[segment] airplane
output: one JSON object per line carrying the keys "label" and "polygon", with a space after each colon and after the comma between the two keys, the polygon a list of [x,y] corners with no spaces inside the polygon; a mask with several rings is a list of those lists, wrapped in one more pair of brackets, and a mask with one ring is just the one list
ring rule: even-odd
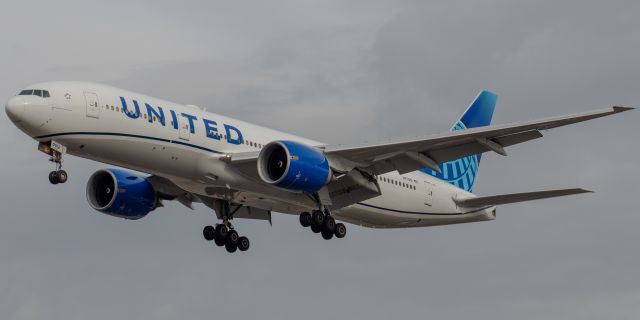
{"label": "airplane", "polygon": [[38,150],[48,155],[55,168],[49,175],[50,184],[64,184],[69,176],[62,168],[63,157],[67,154],[119,167],[99,170],[88,179],[86,197],[90,207],[104,214],[126,219],[136,220],[163,206],[164,201],[174,200],[191,209],[195,203],[201,203],[212,210],[221,222],[203,227],[203,237],[230,252],[245,251],[250,247],[249,238],[240,235],[230,221],[236,219],[259,219],[271,222],[272,212],[298,215],[300,224],[327,239],[344,238],[347,232],[344,222],[371,228],[413,228],[495,220],[497,205],[585,193],[591,191],[576,188],[482,196],[472,194],[482,154],[490,151],[506,157],[506,147],[541,138],[543,131],[634,109],[620,106],[578,114],[500,125],[490,125],[498,96],[488,91],[481,91],[448,132],[418,137],[349,145],[331,145],[230,118],[193,105],[184,105],[97,83],[60,81],[32,84],[7,101],[5,110],[14,125],[38,142]]}

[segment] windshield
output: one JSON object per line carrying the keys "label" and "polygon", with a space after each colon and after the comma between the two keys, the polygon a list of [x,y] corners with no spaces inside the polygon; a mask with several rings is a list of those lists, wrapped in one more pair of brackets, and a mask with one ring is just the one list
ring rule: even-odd
{"label": "windshield", "polygon": [[19,95],[33,95],[38,96],[44,98],[48,98],[51,96],[50,95],[49,91],[45,90],[37,89],[28,89],[20,92]]}

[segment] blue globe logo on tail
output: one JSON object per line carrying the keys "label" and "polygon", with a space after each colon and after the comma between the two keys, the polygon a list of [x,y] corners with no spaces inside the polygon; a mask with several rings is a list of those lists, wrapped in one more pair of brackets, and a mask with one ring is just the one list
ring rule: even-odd
{"label": "blue globe logo on tail", "polygon": [[[475,155],[469,156],[440,164],[439,167],[442,173],[439,173],[430,169],[422,169],[421,171],[447,182],[461,189],[472,192],[479,166],[481,157],[480,153]],[[450,131],[455,131],[485,126],[490,125],[497,99],[496,95],[488,91],[482,91],[471,104],[459,120],[454,125]]]}

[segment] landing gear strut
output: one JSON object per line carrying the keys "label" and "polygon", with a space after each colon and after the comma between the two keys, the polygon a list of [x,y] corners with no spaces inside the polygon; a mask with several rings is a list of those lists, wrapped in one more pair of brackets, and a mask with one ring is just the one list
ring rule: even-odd
{"label": "landing gear strut", "polygon": [[56,151],[52,150],[51,149],[52,153],[51,157],[48,161],[54,162],[56,166],[56,170],[50,172],[48,177],[51,184],[55,185],[59,183],[66,183],[68,179],[68,175],[66,171],[62,170],[62,154]]}
{"label": "landing gear strut", "polygon": [[224,246],[228,253],[232,253],[238,250],[243,251],[247,251],[250,246],[250,242],[248,238],[244,236],[240,236],[229,220],[231,220],[235,211],[231,211],[228,201],[214,200],[213,205],[220,214],[223,220],[223,223],[212,226],[209,225],[203,228],[203,235],[206,241],[213,241],[219,248]]}
{"label": "landing gear strut", "polygon": [[331,214],[327,210],[324,214],[321,210],[316,210],[312,212],[314,213],[304,212],[300,214],[300,224],[304,227],[309,227],[315,233],[320,233],[324,239],[329,240],[335,236],[337,238],[344,238],[346,235],[346,226],[341,223],[337,223]]}

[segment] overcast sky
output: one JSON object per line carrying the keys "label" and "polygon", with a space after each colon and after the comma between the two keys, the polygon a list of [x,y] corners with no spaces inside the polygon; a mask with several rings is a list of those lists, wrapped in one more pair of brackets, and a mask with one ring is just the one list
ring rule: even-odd
{"label": "overcast sky", "polygon": [[[491,154],[484,156],[475,191],[482,195],[563,187],[583,187],[597,191],[593,194],[498,207],[498,219],[492,222],[407,230],[373,230],[349,225],[347,239],[326,241],[299,226],[295,216],[275,215],[272,228],[266,222],[238,221],[235,226],[253,242],[250,252],[231,255],[202,239],[202,226],[215,223],[213,212],[202,206],[192,212],[173,203],[138,221],[125,221],[95,212],[87,205],[83,191],[89,175],[105,165],[69,156],[64,163],[71,181],[54,187],[46,179],[52,166],[36,148],[36,143],[12,125],[3,111],[0,115],[0,187],[0,318],[5,319],[250,319],[326,319],[332,317],[355,319],[640,319],[640,215],[637,208],[640,111],[546,132],[545,138],[511,148],[507,158]],[[4,0],[0,5],[0,96],[6,100],[31,83],[50,80],[81,80],[102,82],[178,102],[203,106],[208,110],[331,143],[360,142],[446,131],[480,89],[490,89],[500,96],[493,122],[502,123],[621,105],[640,106],[640,1],[457,1],[129,1],[44,1]]]}

